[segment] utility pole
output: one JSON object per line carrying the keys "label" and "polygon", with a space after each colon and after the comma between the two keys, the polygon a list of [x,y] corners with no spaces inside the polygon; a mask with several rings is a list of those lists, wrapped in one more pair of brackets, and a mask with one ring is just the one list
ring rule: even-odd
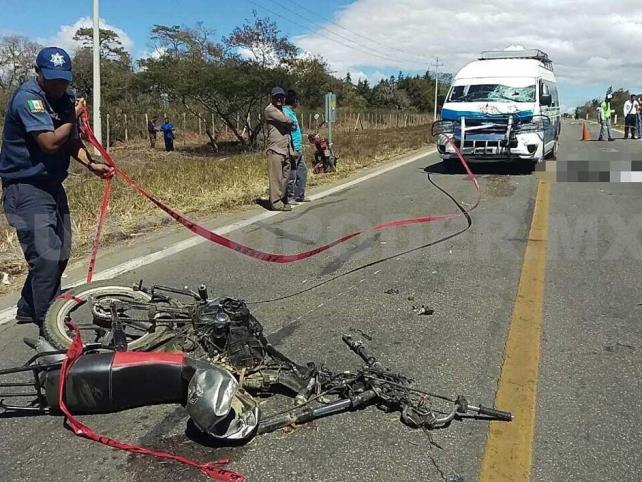
{"label": "utility pole", "polygon": [[93,127],[96,137],[99,142],[102,142],[101,117],[101,98],[100,65],[99,12],[99,0],[93,0]]}
{"label": "utility pole", "polygon": [[434,107],[434,114],[433,121],[437,120],[438,97],[438,85],[439,67],[444,65],[443,64],[439,62],[439,58],[437,56],[436,59],[435,63],[431,64],[431,65],[435,67],[435,84]]}

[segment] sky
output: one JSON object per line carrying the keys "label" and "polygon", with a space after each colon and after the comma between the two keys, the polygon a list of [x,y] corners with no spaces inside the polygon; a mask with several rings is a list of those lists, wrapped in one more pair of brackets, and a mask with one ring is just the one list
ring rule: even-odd
{"label": "sky", "polygon": [[[268,16],[304,51],[320,55],[327,61],[337,76],[343,77],[350,71],[352,79],[366,78],[372,83],[401,71],[413,74],[434,70],[435,59],[439,57],[440,70],[454,73],[483,50],[515,47],[538,48],[547,52],[554,63],[560,90],[562,109],[567,110],[592,98],[602,97],[610,85],[642,94],[642,3],[638,0],[538,0],[535,8],[520,0],[379,0],[101,0],[101,26],[118,31],[126,49],[136,58],[148,56],[155,50],[148,37],[153,24],[193,26],[197,21],[216,31],[217,36],[224,36],[256,12],[262,17]],[[79,26],[91,25],[92,0],[1,0],[0,34],[21,34],[43,43],[74,49],[73,34]]]}

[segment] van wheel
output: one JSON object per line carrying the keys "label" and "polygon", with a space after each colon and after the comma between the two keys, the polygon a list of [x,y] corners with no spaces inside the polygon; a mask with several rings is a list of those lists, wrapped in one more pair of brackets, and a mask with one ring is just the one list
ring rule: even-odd
{"label": "van wheel", "polygon": [[559,141],[556,140],[553,147],[549,153],[545,156],[545,159],[550,160],[555,160],[557,159],[558,147]]}

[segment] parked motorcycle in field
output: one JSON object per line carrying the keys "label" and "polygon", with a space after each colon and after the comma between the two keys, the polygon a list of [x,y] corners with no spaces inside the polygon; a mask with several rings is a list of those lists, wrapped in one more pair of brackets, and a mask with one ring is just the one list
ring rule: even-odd
{"label": "parked motorcycle in field", "polygon": [[308,136],[308,141],[315,146],[313,172],[317,174],[336,171],[336,164],[338,159],[333,152],[332,147],[328,139],[317,134],[310,133]]}

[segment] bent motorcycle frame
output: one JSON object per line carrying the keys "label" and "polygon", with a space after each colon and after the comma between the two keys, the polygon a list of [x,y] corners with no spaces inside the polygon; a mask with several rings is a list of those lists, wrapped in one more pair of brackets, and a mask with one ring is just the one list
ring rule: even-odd
{"label": "bent motorcycle frame", "polygon": [[[41,375],[49,370],[60,369],[62,361],[50,363],[37,363],[46,357],[60,355],[65,355],[65,351],[60,350],[40,353],[32,356],[23,366],[5,369],[0,369],[0,377],[3,377],[20,373],[31,372],[34,380],[30,383],[24,382],[0,382],[0,414],[9,412],[31,414],[47,414],[51,412],[51,407],[48,406],[45,393],[45,387]],[[5,398],[31,398],[32,400],[29,404],[21,405],[5,404]],[[19,392],[5,391],[6,389],[15,388],[28,388],[32,389],[31,393],[23,391]],[[94,349],[89,345],[87,349]]]}

